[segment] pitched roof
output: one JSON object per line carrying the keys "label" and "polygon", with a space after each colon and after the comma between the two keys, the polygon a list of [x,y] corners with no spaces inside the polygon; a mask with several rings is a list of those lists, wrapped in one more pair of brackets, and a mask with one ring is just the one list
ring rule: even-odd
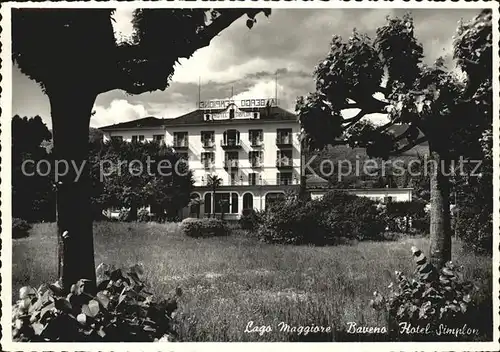
{"label": "pitched roof", "polygon": [[126,122],[105,126],[98,129],[105,131],[107,130],[133,128],[148,128],[161,127],[166,119],[159,118],[152,116]]}
{"label": "pitched roof", "polygon": [[[298,121],[297,116],[290,112],[279,107],[276,106],[268,108],[264,107],[260,108],[240,108],[241,111],[250,112],[260,112],[260,119],[238,119],[210,121],[205,121],[204,118],[205,110],[199,109],[173,119],[164,119],[164,125],[167,126],[209,124],[232,124],[253,123],[257,123],[277,121]],[[216,113],[226,110],[224,109],[212,109],[209,113]]]}

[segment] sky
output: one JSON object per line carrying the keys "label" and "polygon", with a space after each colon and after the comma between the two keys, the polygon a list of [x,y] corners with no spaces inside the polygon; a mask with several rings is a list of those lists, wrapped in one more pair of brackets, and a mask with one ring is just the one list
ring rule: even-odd
{"label": "sky", "polygon": [[[136,95],[129,95],[119,89],[98,95],[94,108],[95,114],[91,120],[91,126],[99,127],[149,116],[173,118],[194,110],[198,100],[198,83],[201,79],[201,100],[230,98],[232,91],[234,100],[246,98],[266,98],[275,96],[275,72],[278,72],[277,89],[280,106],[293,112],[296,98],[314,90],[313,70],[315,66],[327,55],[332,35],[339,35],[347,39],[354,28],[373,37],[377,27],[383,25],[387,15],[403,15],[407,10],[397,9],[274,9],[269,19],[262,14],[257,15],[257,22],[251,30],[246,27],[246,18],[240,18],[211,41],[210,45],[197,51],[190,59],[181,59],[170,85],[166,90]],[[412,9],[416,35],[424,48],[425,62],[430,64],[442,55],[452,67],[452,42],[459,19],[469,20],[477,14],[480,10],[462,9]],[[12,74],[13,88],[13,115],[30,116],[40,115],[50,128],[50,108],[48,100],[38,85],[20,72],[14,64]],[[114,25],[117,36],[131,34],[131,10],[118,10],[114,16],[116,21]]]}

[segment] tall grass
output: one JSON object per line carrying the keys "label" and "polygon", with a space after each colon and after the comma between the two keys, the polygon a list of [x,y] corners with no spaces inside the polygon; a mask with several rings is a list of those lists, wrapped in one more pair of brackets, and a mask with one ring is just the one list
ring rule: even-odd
{"label": "tall grass", "polygon": [[[375,290],[383,290],[391,281],[395,270],[412,273],[414,269],[410,252],[411,245],[427,250],[428,242],[426,238],[406,238],[391,242],[365,242],[350,246],[320,247],[271,245],[259,242],[235,230],[232,236],[221,238],[195,239],[181,235],[177,224],[114,223],[104,222],[94,224],[96,264],[103,262],[120,266],[142,263],[146,271],[147,280],[155,294],[162,295],[179,286],[184,290],[176,319],[182,340],[190,341],[286,341],[292,339],[290,335],[279,331],[278,324],[284,322],[292,326],[312,324],[330,326],[336,333],[319,337],[328,340],[340,339],[336,334],[345,329],[348,322],[355,322],[359,325],[384,326],[386,321],[367,305]],[[30,237],[13,241],[13,299],[19,287],[29,284],[34,286],[56,279],[56,253],[55,224],[36,224],[32,230]],[[464,252],[460,243],[455,242],[453,257],[458,264],[464,265],[464,276],[491,290],[491,259]],[[250,320],[256,326],[269,325],[274,331],[262,334],[244,332]]]}

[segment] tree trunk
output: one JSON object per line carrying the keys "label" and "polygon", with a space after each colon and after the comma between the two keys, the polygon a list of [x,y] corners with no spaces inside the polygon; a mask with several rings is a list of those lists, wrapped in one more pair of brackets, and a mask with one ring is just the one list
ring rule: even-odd
{"label": "tree trunk", "polygon": [[136,202],[132,202],[130,208],[127,219],[127,221],[137,221],[138,217],[138,209],[137,204]]}
{"label": "tree trunk", "polygon": [[[56,174],[56,200],[58,247],[58,275],[64,290],[69,292],[70,286],[80,279],[87,279],[91,282],[89,287],[91,291],[95,290],[96,280],[95,271],[93,237],[92,220],[90,202],[90,180],[88,158],[89,123],[92,109],[96,95],[80,90],[76,86],[47,91],[50,101],[53,130],[54,158],[59,165],[59,178]],[[64,164],[68,166],[67,171],[63,176]]]}
{"label": "tree trunk", "polygon": [[447,261],[451,260],[451,233],[450,210],[449,188],[450,188],[449,176],[443,175],[443,169],[448,165],[447,160],[443,157],[443,153],[433,150],[430,143],[431,164],[430,177],[430,198],[431,202],[430,219],[430,262],[437,268],[441,268]]}
{"label": "tree trunk", "polygon": [[215,190],[213,190],[212,193],[212,217],[214,218],[216,217],[215,212]]}

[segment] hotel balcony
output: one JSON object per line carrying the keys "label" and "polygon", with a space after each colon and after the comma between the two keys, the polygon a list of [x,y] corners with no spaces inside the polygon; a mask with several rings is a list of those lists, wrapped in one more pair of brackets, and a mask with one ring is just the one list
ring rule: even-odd
{"label": "hotel balcony", "polygon": [[278,158],[276,161],[276,167],[279,168],[293,168],[293,160],[289,158]]}
{"label": "hotel balcony", "polygon": [[202,140],[202,147],[205,148],[214,148],[215,146],[215,144],[213,140],[209,139],[210,140]]}
{"label": "hotel balcony", "polygon": [[189,148],[189,144],[187,140],[183,140],[179,141],[175,141],[173,147],[173,148],[177,150],[181,150],[188,149]]}
{"label": "hotel balcony", "polygon": [[205,160],[201,162],[203,163],[202,164],[205,169],[209,169],[213,168],[215,163],[213,161],[209,160]]}
{"label": "hotel balcony", "polygon": [[239,166],[239,161],[237,160],[232,159],[228,159],[224,161],[224,168],[227,169],[237,169]]}
{"label": "hotel balcony", "polygon": [[279,148],[288,147],[292,147],[292,137],[279,137],[277,138],[276,139],[276,144]]}
{"label": "hotel balcony", "polygon": [[253,158],[255,159],[250,159],[250,164],[252,168],[261,168],[263,165],[262,159],[258,158]]}
{"label": "hotel balcony", "polygon": [[263,147],[264,145],[263,141],[262,141],[259,139],[251,139],[250,142],[250,146],[253,147]]}
{"label": "hotel balcony", "polygon": [[240,149],[242,148],[241,141],[239,140],[229,139],[225,141],[221,141],[221,147],[224,149]]}

